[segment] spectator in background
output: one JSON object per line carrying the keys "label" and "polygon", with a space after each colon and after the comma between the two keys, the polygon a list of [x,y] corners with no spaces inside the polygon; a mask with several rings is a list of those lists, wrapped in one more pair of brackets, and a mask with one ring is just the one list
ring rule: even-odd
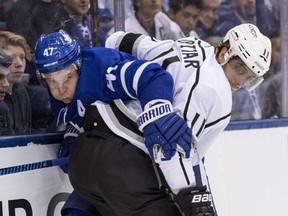
{"label": "spectator in background", "polygon": [[[5,99],[5,101],[9,108],[13,121],[12,127],[16,134],[24,134],[40,132],[46,132],[46,130],[55,130],[51,127],[54,117],[51,110],[48,91],[43,85],[30,85],[29,78],[29,74],[24,73],[27,64],[32,58],[31,50],[24,37],[9,31],[0,31],[0,48],[4,49],[5,52],[12,57],[13,61],[9,67],[10,73],[8,77],[9,85]],[[24,84],[23,81],[24,77],[28,78]]]}
{"label": "spectator in background", "polygon": [[66,11],[66,14],[62,17],[66,17],[65,21],[55,30],[64,29],[77,41],[81,48],[90,47],[92,47],[92,36],[91,31],[92,27],[90,13],[89,15],[90,1],[88,0],[61,0],[61,4],[62,8]]}
{"label": "spectator in background", "polygon": [[1,0],[0,3],[0,30],[6,30],[6,21],[11,19],[9,12],[10,9],[17,0]]}
{"label": "spectator in background", "polygon": [[[103,9],[105,8],[109,10],[113,14],[115,14],[114,9],[114,0],[98,0],[98,8]],[[125,0],[124,3],[124,7],[125,19],[130,16],[134,14],[134,10],[132,5],[132,1],[134,0]]]}
{"label": "spectator in background", "polygon": [[95,46],[104,46],[107,34],[107,33],[113,26],[113,22],[114,18],[112,12],[107,8],[101,8],[97,11],[98,13],[98,22],[97,26],[92,26],[92,13],[93,13],[90,9],[90,0],[84,0],[80,1],[78,0],[61,0],[60,8],[60,12],[61,17],[59,17],[61,21],[59,26],[53,31],[57,31],[61,29],[65,30],[77,41],[81,48],[92,47],[93,40],[92,36],[92,28],[96,28],[98,34],[96,39],[94,38],[95,42]]}
{"label": "spectator in background", "polygon": [[[125,21],[125,31],[134,33],[138,33],[150,36],[160,40],[171,39],[175,40],[179,38],[179,26],[168,17],[162,10],[162,0],[131,0],[134,8],[134,14],[128,17]],[[109,31],[108,36],[114,32],[114,28]]]}
{"label": "spectator in background", "polygon": [[7,104],[4,102],[4,98],[9,87],[8,76],[10,72],[8,68],[11,64],[12,62],[12,58],[8,55],[5,53],[3,49],[0,49],[0,136],[5,135],[9,135],[14,134],[14,132],[12,128],[12,118],[11,118]]}
{"label": "spectator in background", "polygon": [[[9,10],[10,17],[7,21],[7,30],[23,36],[27,41],[33,51],[37,39],[43,34],[48,34],[52,32],[57,31],[60,29],[64,29],[68,32],[78,41],[82,48],[87,47],[91,47],[92,42],[91,27],[92,29],[91,17],[91,13],[89,5],[90,1],[88,0],[34,0],[20,0],[13,4],[10,11]],[[111,28],[111,17],[113,20],[113,16],[110,10],[106,9],[104,10],[100,9],[99,14],[99,26],[98,45],[104,45],[103,41],[106,36],[107,28]],[[34,73],[35,68],[28,63],[28,68]]]}
{"label": "spectator in background", "polygon": [[8,106],[13,121],[12,123],[12,127],[16,134],[27,134],[32,132],[31,108],[30,99],[26,88],[21,82],[26,65],[26,59],[31,60],[32,56],[30,52],[30,49],[25,39],[21,36],[8,31],[0,31],[0,48],[5,50],[6,54],[10,55],[12,59],[12,63],[9,67],[10,73],[8,77],[9,87],[5,96],[5,102]]}
{"label": "spectator in background", "polygon": [[251,23],[255,25],[256,25],[256,0],[231,0],[230,4],[232,9],[225,12],[227,13],[223,13],[220,17],[219,15],[218,30],[220,35],[223,36],[233,27],[242,23]]}
{"label": "spectator in background", "polygon": [[[33,50],[37,39],[42,35],[40,34],[53,32],[56,28],[61,22],[61,14],[58,3],[54,0],[19,0],[12,5],[10,12],[9,10],[10,17],[7,21],[7,31],[9,31],[20,35],[24,37],[28,44],[32,51]],[[36,75],[36,68],[33,63],[27,60],[25,72],[30,74],[29,84],[40,85],[39,81]]]}
{"label": "spectator in background", "polygon": [[109,9],[107,8],[101,8],[103,9],[99,9],[99,27],[98,42],[99,46],[105,46],[105,42],[107,37],[108,32],[113,28],[114,24],[114,19],[113,15]]}
{"label": "spectator in background", "polygon": [[23,36],[26,40],[30,48],[34,49],[35,44],[38,37],[43,33],[47,32],[49,31],[45,29],[53,29],[55,24],[55,16],[53,15],[57,10],[56,6],[56,2],[51,0],[50,1],[46,0],[19,0],[14,3],[9,11],[9,19],[6,20],[7,26],[6,30],[10,31]]}
{"label": "spectator in background", "polygon": [[[256,25],[265,36],[269,28],[264,26],[268,23],[261,20],[256,20],[256,0],[231,0],[230,5],[232,10],[226,10],[226,14],[222,9],[222,14],[219,14],[218,27],[218,32],[219,36],[223,36],[232,28],[242,23],[250,23]],[[262,114],[260,96],[260,88],[250,91],[245,90],[247,89],[241,89],[237,92],[233,94],[233,101],[231,115],[231,120],[262,119]]]}
{"label": "spectator in background", "polygon": [[203,7],[199,15],[197,24],[195,30],[198,35],[201,39],[205,40],[209,37],[217,36],[218,35],[217,28],[217,20],[218,18],[217,13],[220,6],[221,0],[203,0]]}
{"label": "spectator in background", "polygon": [[[250,23],[256,25],[260,30],[263,34],[267,35],[268,32],[275,27],[276,23],[274,18],[271,17],[271,14],[268,8],[266,8],[264,2],[262,5],[261,0],[256,4],[256,0],[231,0],[230,5],[232,10],[226,10],[226,13],[222,12],[219,16],[218,27],[218,34],[223,37],[230,29],[237,25],[244,23]],[[257,15],[257,10],[261,10],[258,14],[262,14],[258,18]]]}
{"label": "spectator in background", "polygon": [[47,34],[52,32],[60,26],[66,20],[68,15],[67,15],[66,11],[62,8],[60,6],[59,0],[38,0],[32,7],[31,15],[32,17],[32,31],[35,31],[35,36],[33,39],[33,44],[29,46],[34,50],[35,44],[36,44],[36,40],[43,34]]}
{"label": "spectator in background", "polygon": [[272,45],[272,53],[270,71],[266,74],[268,75],[260,88],[262,97],[263,100],[261,104],[262,106],[262,110],[263,118],[275,118],[282,117],[281,101],[282,93],[281,89],[282,87],[282,83],[281,62],[281,33],[279,27],[271,31],[268,35],[271,41]]}
{"label": "spectator in background", "polygon": [[179,37],[186,37],[191,36],[198,37],[197,33],[194,30],[196,26],[198,19],[199,14],[202,8],[202,0],[169,0],[169,8],[167,12],[169,18],[178,24],[181,30],[180,33]]}
{"label": "spectator in background", "polygon": [[257,21],[256,19],[257,24],[266,34],[270,34],[274,29],[278,28],[278,26],[280,22],[280,17],[279,4],[280,0],[257,0],[256,3],[256,13]]}

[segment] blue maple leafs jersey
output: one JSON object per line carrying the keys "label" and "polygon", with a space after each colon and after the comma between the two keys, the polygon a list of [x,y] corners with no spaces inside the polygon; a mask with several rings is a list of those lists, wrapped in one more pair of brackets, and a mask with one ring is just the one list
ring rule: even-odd
{"label": "blue maple leafs jersey", "polygon": [[134,100],[139,99],[142,107],[143,108],[147,102],[157,99],[162,99],[172,101],[173,80],[170,74],[168,73],[156,63],[147,62],[146,60],[138,60],[134,57],[126,53],[116,51],[112,49],[98,47],[96,48],[88,48],[82,50],[82,66],[74,97],[71,103],[67,105],[62,102],[52,98],[52,106],[54,113],[59,116],[57,122],[59,126],[62,123],[67,124],[68,132],[67,129],[64,138],[68,136],[72,136],[76,137],[79,133],[83,131],[83,119],[85,111],[85,107],[96,101],[100,101],[108,103],[115,99],[130,100]]}

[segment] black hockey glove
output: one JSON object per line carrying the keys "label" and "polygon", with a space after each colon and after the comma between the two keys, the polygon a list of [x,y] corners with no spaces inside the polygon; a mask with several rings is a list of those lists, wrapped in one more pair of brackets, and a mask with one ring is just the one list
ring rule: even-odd
{"label": "black hockey glove", "polygon": [[144,129],[143,130],[145,140],[145,144],[151,156],[154,160],[159,149],[162,151],[163,156],[162,160],[170,160],[175,154],[177,150],[187,158],[189,158],[192,144],[192,130],[188,126],[186,122],[178,115],[174,112],[171,103],[161,103],[151,107],[143,112],[138,118],[137,123],[140,130]]}
{"label": "black hockey glove", "polygon": [[208,192],[206,186],[201,186],[203,187],[192,187],[185,189],[181,190],[175,197],[175,201],[184,215],[187,216],[215,216],[214,211],[211,202],[211,195],[209,191]]}

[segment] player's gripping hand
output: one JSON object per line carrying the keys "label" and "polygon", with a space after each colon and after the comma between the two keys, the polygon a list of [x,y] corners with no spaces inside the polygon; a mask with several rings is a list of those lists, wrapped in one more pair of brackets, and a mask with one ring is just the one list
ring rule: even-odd
{"label": "player's gripping hand", "polygon": [[180,209],[183,213],[186,216],[215,216],[214,211],[211,202],[211,195],[209,191],[208,192],[206,186],[201,186],[203,187],[192,187],[185,189],[181,190],[175,197],[175,201],[178,205]]}
{"label": "player's gripping hand", "polygon": [[188,127],[186,122],[178,115],[174,112],[171,103],[161,103],[151,107],[143,112],[138,118],[137,122],[140,130],[143,129],[145,144],[152,158],[156,158],[155,157],[160,146],[160,149],[164,157],[162,160],[169,160],[173,156],[174,156],[177,150],[183,154],[187,158],[189,158],[191,149],[192,141],[192,130]]}

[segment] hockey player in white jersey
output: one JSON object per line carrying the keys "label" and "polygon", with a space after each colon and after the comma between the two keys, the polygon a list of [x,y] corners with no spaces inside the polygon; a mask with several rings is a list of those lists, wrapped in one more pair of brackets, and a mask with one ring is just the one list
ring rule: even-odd
{"label": "hockey player in white jersey", "polygon": [[[219,45],[215,48],[209,44],[203,41],[193,37],[182,38],[176,41],[168,40],[160,41],[152,37],[126,32],[116,32],[109,37],[106,41],[106,47],[112,48],[127,52],[141,59],[147,59],[158,63],[169,72],[171,73],[174,79],[174,94],[173,107],[175,111],[187,121],[188,125],[192,128],[193,139],[193,147],[189,158],[185,158],[182,153],[181,149],[169,160],[163,160],[164,156],[158,143],[154,143],[153,152],[151,156],[159,165],[173,193],[177,194],[176,199],[180,208],[184,211],[185,215],[198,215],[192,212],[195,199],[191,198],[191,193],[194,186],[207,186],[204,167],[202,160],[214,140],[225,128],[230,120],[232,100],[232,93],[241,88],[246,88],[250,90],[258,86],[263,80],[263,76],[269,69],[271,57],[271,43],[269,39],[261,33],[255,25],[249,24],[242,24],[235,27],[229,31]],[[146,146],[153,146],[152,140],[145,140]],[[140,128],[144,128],[144,137],[145,135],[145,127],[140,124]],[[204,196],[198,200],[206,200]],[[207,213],[199,215],[211,215]],[[140,117],[144,115],[138,113]]]}

